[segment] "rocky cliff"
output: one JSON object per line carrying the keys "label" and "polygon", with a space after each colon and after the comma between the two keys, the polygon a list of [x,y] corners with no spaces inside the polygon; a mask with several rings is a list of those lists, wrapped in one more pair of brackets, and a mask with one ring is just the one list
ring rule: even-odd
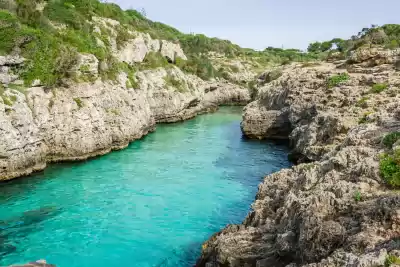
{"label": "rocky cliff", "polygon": [[241,225],[230,225],[204,243],[197,266],[255,266],[259,267],[268,266],[388,266],[395,263],[400,255],[400,195],[398,189],[400,185],[399,147],[400,117],[400,75],[395,66],[400,54],[398,50],[388,50],[370,46],[354,51],[347,60],[317,63],[294,64],[267,72],[260,77],[258,83],[260,87],[257,100],[246,106],[241,129],[250,138],[289,139],[292,147],[292,158],[299,164],[291,169],[286,169],[266,177],[261,184],[251,211]]}
{"label": "rocky cliff", "polygon": [[[15,50],[11,55],[0,56],[0,181],[26,175],[44,168],[48,162],[72,160],[82,160],[126,147],[131,142],[154,130],[157,122],[174,122],[188,119],[205,112],[214,110],[220,105],[244,105],[250,101],[249,90],[223,80],[205,81],[194,75],[186,73],[173,64],[146,67],[146,58],[157,53],[158,59],[172,62],[187,59],[179,44],[164,40],[152,39],[149,34],[130,31],[127,40],[121,45],[117,45],[118,36],[117,31],[122,27],[118,21],[99,17],[93,17],[91,23],[94,32],[106,31],[108,36],[96,39],[101,47],[107,42],[114,61],[99,60],[95,55],[87,53],[78,53],[68,73],[68,77],[64,77],[55,86],[46,86],[39,77],[31,82],[24,81],[20,71],[30,63]],[[113,74],[113,79],[105,79],[102,74]],[[133,68],[140,68],[136,73]],[[64,27],[58,26],[62,32]]]}

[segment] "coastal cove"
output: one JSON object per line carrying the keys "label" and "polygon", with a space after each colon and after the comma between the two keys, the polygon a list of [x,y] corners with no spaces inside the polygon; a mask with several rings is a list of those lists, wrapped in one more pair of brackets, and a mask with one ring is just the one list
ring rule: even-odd
{"label": "coastal cove", "polygon": [[191,120],[173,124],[159,124],[155,132],[132,143],[128,148],[86,161],[73,163],[52,164],[42,172],[23,178],[0,184],[2,193],[0,197],[0,266],[27,262],[33,259],[43,258],[60,266],[113,266],[116,262],[122,266],[192,266],[200,254],[201,244],[214,233],[231,223],[240,223],[249,211],[250,205],[264,176],[290,166],[287,160],[287,145],[243,138],[240,128],[242,107],[222,107],[217,113],[201,115]]}

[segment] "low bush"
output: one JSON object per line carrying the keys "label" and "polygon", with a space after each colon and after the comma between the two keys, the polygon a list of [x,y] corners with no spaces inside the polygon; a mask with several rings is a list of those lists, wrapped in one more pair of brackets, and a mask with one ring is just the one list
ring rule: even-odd
{"label": "low bush", "polygon": [[143,62],[140,67],[142,69],[153,69],[161,67],[167,67],[169,64],[168,60],[159,52],[149,52],[146,56]]}
{"label": "low bush", "polygon": [[387,184],[395,188],[400,188],[400,149],[399,149],[390,154],[386,154],[382,155],[380,162],[380,172],[382,177]]}
{"label": "low bush", "polygon": [[362,196],[360,192],[360,191],[357,190],[354,195],[354,199],[356,202],[360,202],[362,200]]}
{"label": "low bush", "polygon": [[187,91],[187,88],[184,82],[183,81],[176,78],[171,75],[168,75],[164,77],[164,78],[166,85],[172,87],[177,91],[182,93]]}
{"label": "low bush", "polygon": [[123,71],[127,74],[128,78],[128,82],[127,80],[126,85],[127,88],[131,88],[138,89],[140,86],[137,81],[135,74],[136,72],[136,68],[124,62],[125,63],[120,63],[120,67],[122,71]]}
{"label": "low bush", "polygon": [[133,37],[125,27],[122,26],[118,27],[118,28],[116,40],[118,50],[119,49],[123,48],[128,41],[133,38]]}
{"label": "low bush", "polygon": [[340,74],[329,77],[327,82],[328,88],[332,88],[337,86],[349,80],[350,78],[349,74],[345,73],[341,73],[343,74]]}
{"label": "low bush", "polygon": [[187,61],[181,60],[177,60],[175,63],[179,68],[188,73],[190,73],[196,75],[204,80],[209,80],[212,78],[218,77],[222,77],[222,73],[221,73],[215,69],[210,60],[210,59],[204,56],[193,56],[186,60]]}
{"label": "low bush", "polygon": [[377,83],[379,84],[374,84],[371,89],[371,92],[374,93],[380,93],[388,88],[388,84],[386,83]]}
{"label": "low bush", "polygon": [[382,142],[387,148],[391,149],[394,143],[396,143],[400,138],[400,132],[393,132],[388,134],[383,138]]}
{"label": "low bush", "polygon": [[391,254],[387,256],[385,260],[385,267],[389,267],[393,265],[400,265],[400,257],[398,257],[394,255]]}

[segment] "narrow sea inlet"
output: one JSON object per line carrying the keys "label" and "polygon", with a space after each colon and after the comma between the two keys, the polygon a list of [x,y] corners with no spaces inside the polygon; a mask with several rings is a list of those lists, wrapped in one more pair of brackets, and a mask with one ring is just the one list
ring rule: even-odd
{"label": "narrow sea inlet", "polygon": [[0,184],[0,266],[43,259],[60,267],[165,266],[192,266],[199,255],[202,242],[229,223],[240,223],[246,215],[255,196],[258,185],[265,175],[289,166],[286,145],[243,139],[240,129],[242,108],[226,107],[213,114],[203,115],[187,122],[158,126],[157,131],[140,140],[133,143],[126,149],[84,162],[52,165],[41,173],[6,183]]}

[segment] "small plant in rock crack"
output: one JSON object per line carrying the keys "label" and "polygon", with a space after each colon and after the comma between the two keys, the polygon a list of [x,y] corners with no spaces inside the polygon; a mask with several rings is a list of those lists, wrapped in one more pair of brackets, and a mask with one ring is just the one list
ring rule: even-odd
{"label": "small plant in rock crack", "polygon": [[371,88],[371,92],[374,93],[378,94],[387,89],[390,86],[386,83],[376,83],[378,84],[374,84]]}
{"label": "small plant in rock crack", "polygon": [[400,265],[400,257],[396,257],[395,255],[388,255],[385,260],[385,265],[383,266],[388,267],[389,267],[393,265]]}
{"label": "small plant in rock crack", "polygon": [[358,202],[362,201],[362,197],[361,192],[357,190],[354,195],[354,198],[356,202]]}
{"label": "small plant in rock crack", "polygon": [[388,185],[396,189],[396,188],[400,188],[400,149],[398,149],[390,153],[389,153],[381,155],[380,164],[380,172],[383,179]]}
{"label": "small plant in rock crack", "polygon": [[332,88],[337,86],[349,80],[350,78],[349,74],[347,73],[343,73],[341,74],[335,75],[328,78],[327,83],[328,88]]}

